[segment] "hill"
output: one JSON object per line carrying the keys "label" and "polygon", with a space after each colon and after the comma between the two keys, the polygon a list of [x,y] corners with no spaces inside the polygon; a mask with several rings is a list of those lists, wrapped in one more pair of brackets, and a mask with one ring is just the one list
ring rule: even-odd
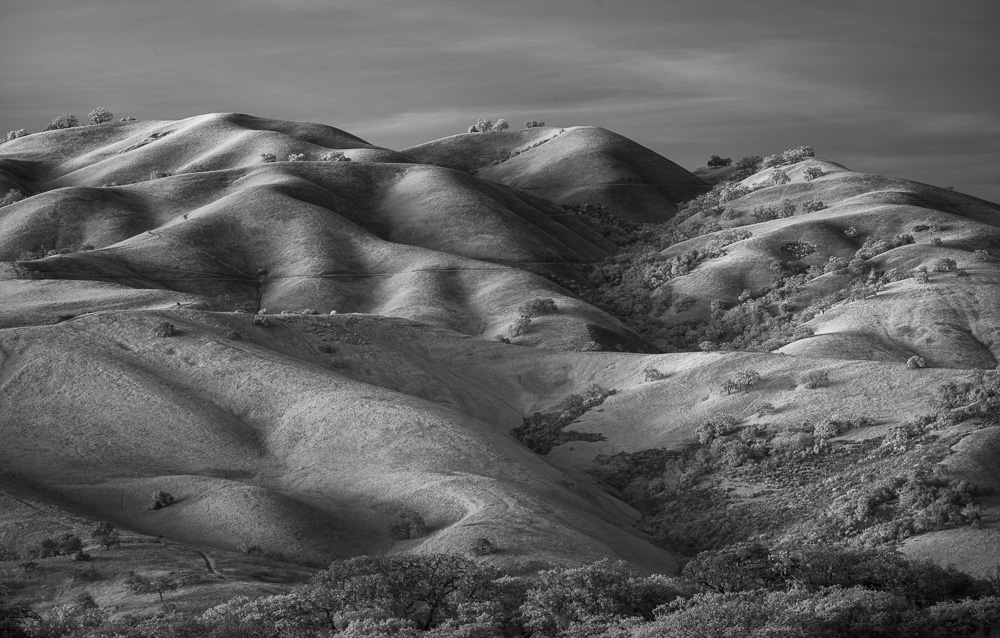
{"label": "hill", "polygon": [[561,204],[600,204],[614,211],[623,218],[638,223],[668,221],[676,212],[678,203],[707,191],[707,184],[673,162],[622,136],[598,127],[580,127],[560,128],[543,127],[516,131],[501,131],[457,135],[402,150],[404,154],[422,162],[476,173],[480,178],[505,184]]}
{"label": "hill", "polygon": [[[176,122],[127,122],[44,132],[0,144],[0,181],[27,196],[0,209],[0,575],[17,600],[48,610],[86,591],[115,613],[148,609],[156,600],[129,597],[122,583],[131,569],[152,575],[196,571],[199,578],[171,599],[190,612],[233,597],[284,593],[332,560],[367,555],[461,554],[514,574],[620,558],[642,573],[676,574],[691,557],[753,541],[777,550],[809,543],[841,548],[896,548],[982,576],[992,568],[996,517],[997,381],[1000,206],[945,189],[857,172],[810,154],[698,178],[632,141],[594,127],[462,134],[399,151],[379,148],[336,128],[215,113]],[[101,578],[65,557],[23,557],[65,533],[80,535]],[[124,532],[125,543],[102,551],[88,533],[101,520]],[[173,505],[152,508],[157,491],[173,494]]]}

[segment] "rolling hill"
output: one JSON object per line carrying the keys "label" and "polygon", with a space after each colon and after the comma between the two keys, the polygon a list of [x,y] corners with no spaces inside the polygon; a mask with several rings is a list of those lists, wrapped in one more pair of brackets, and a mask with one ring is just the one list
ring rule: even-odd
{"label": "rolling hill", "polygon": [[[107,579],[88,589],[102,606],[141,609],[117,584],[130,569],[196,569],[202,580],[176,600],[194,610],[234,596],[280,593],[334,559],[373,554],[461,553],[484,537],[499,549],[475,560],[517,573],[608,558],[625,560],[644,573],[674,574],[693,553],[749,539],[830,541],[837,516],[877,482],[905,475],[902,485],[958,485],[959,479],[994,488],[998,430],[987,383],[966,412],[947,412],[944,387],[996,367],[1000,349],[997,248],[1000,244],[1000,206],[945,189],[862,173],[816,157],[756,171],[737,185],[721,183],[730,170],[697,176],[622,136],[591,126],[456,135],[399,151],[377,147],[336,128],[214,113],[175,122],[126,122],[44,132],[0,144],[0,184],[27,197],[0,209],[0,544],[0,571],[13,579],[17,555],[56,534],[79,533],[104,520],[127,533],[123,547],[92,553]],[[983,575],[1000,502],[983,491],[965,520],[894,539],[908,552]],[[51,607],[83,591],[66,559],[52,558],[17,591],[22,600]],[[629,233],[611,233],[553,202],[598,204]],[[867,542],[897,520],[889,517],[847,534],[845,542]],[[535,447],[517,429],[533,425],[547,446]],[[177,498],[169,508],[151,509],[154,491]],[[399,523],[421,519],[420,532],[399,534]],[[704,204],[724,186],[731,195],[719,206]]]}

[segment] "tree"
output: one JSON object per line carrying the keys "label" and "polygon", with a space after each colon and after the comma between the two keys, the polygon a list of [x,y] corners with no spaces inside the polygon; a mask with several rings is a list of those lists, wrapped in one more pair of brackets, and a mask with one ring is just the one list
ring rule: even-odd
{"label": "tree", "polygon": [[396,540],[403,540],[423,537],[427,532],[427,526],[422,516],[416,511],[409,509],[405,509],[397,514],[397,520],[390,527],[390,536]]}
{"label": "tree", "polygon": [[276,155],[272,153],[261,153],[260,155],[261,159],[261,163],[273,163],[277,161]]}
{"label": "tree", "polygon": [[501,118],[496,123],[494,126],[494,130],[499,131],[504,131],[509,129],[509,125],[507,121]]}
{"label": "tree", "polygon": [[935,261],[934,268],[935,272],[947,272],[957,270],[957,263],[955,260],[948,258],[943,258]]}
{"label": "tree", "polygon": [[27,129],[16,129],[8,132],[4,141],[11,141],[18,138],[23,137],[28,135]]}
{"label": "tree", "polygon": [[544,127],[546,123],[539,121],[529,120],[524,123],[524,128],[526,129]]}
{"label": "tree", "polygon": [[370,615],[387,616],[412,622],[420,629],[425,631],[439,625],[447,619],[457,617],[460,604],[477,600],[489,600],[484,590],[488,584],[486,573],[472,561],[461,556],[444,554],[426,554],[399,556],[368,556],[335,562],[326,570],[316,575],[309,588],[308,597],[315,609],[330,619],[331,629],[335,617]]}
{"label": "tree", "polygon": [[817,166],[810,166],[805,170],[804,175],[804,179],[807,181],[811,181],[823,175],[823,172],[821,168]]}
{"label": "tree", "polygon": [[78,120],[75,115],[71,114],[58,116],[52,120],[50,124],[46,126],[45,131],[77,127],[79,124]]}
{"label": "tree", "polygon": [[104,522],[99,522],[91,532],[91,538],[97,542],[105,550],[121,545],[121,538],[119,533],[110,523]]}
{"label": "tree", "polygon": [[113,121],[114,115],[104,107],[98,107],[88,115],[92,124],[96,125]]}
{"label": "tree", "polygon": [[730,166],[732,163],[732,158],[727,158],[723,159],[718,155],[712,155],[710,159],[708,160],[707,165],[710,168],[718,168]]}
{"label": "tree", "polygon": [[154,493],[153,498],[154,502],[152,508],[154,510],[163,508],[172,505],[175,501],[173,495],[168,492],[158,490]]}
{"label": "tree", "polygon": [[173,591],[198,581],[200,576],[192,572],[172,573],[152,579],[137,574],[131,570],[126,577],[125,584],[127,591],[134,594],[157,593],[162,603],[164,592]]}
{"label": "tree", "polygon": [[493,122],[485,119],[480,119],[468,129],[468,133],[484,133],[494,129]]}
{"label": "tree", "polygon": [[24,195],[16,188],[11,188],[0,200],[0,208],[24,199]]}

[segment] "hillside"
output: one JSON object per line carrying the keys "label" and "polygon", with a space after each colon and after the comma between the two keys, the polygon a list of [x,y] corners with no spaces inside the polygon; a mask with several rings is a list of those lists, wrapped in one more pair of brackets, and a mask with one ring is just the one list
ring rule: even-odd
{"label": "hillside", "polygon": [[476,173],[480,178],[505,184],[561,204],[587,203],[604,205],[632,222],[665,222],[676,213],[676,205],[706,191],[707,184],[676,164],[622,136],[598,127],[573,127],[562,129],[543,127],[516,131],[507,131],[459,135],[405,149],[403,153],[422,162]]}
{"label": "hillside", "polygon": [[[238,595],[283,594],[333,561],[366,555],[419,556],[450,552],[516,575],[605,559],[622,560],[642,574],[677,575],[691,558],[752,541],[771,547],[894,548],[984,577],[993,568],[1000,501],[995,496],[1000,383],[993,371],[1000,356],[1000,206],[945,189],[857,172],[811,155],[698,177],[622,136],[590,126],[463,134],[397,151],[376,147],[337,128],[215,113],[174,122],[123,122],[31,134],[0,145],[0,182],[26,196],[0,209],[0,580],[17,600],[47,611],[85,592],[117,615],[156,607],[122,589],[128,572],[198,574],[170,598],[183,611],[198,611]],[[24,558],[48,538],[79,534],[100,579],[67,556]],[[100,550],[89,532],[102,520],[124,533],[122,545]],[[169,507],[152,508],[157,490],[174,495]]]}

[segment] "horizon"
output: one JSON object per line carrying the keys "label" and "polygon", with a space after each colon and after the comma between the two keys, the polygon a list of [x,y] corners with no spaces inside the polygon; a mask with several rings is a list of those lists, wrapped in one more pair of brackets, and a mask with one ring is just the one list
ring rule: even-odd
{"label": "horizon", "polygon": [[0,133],[21,128],[37,133],[56,116],[73,112],[82,123],[96,106],[143,120],[176,120],[212,112],[242,112],[261,117],[328,124],[395,151],[465,131],[477,118],[507,119],[515,130],[530,118],[558,127],[599,126],[618,132],[692,171],[714,154],[736,160],[748,154],[767,155],[804,144],[815,147],[817,155],[856,170],[928,182],[998,202],[1000,191],[995,168],[1000,161],[1000,90],[990,81],[1000,49],[989,25],[990,5],[982,0],[968,0],[960,13],[928,0],[886,2],[874,7],[856,1],[832,8],[772,0],[749,7],[714,0],[668,7],[648,0],[530,3],[520,1],[504,4],[427,0],[418,7],[397,2],[298,0],[280,3],[272,0],[162,3],[84,0],[67,9],[53,0],[11,1],[0,34],[6,90],[0,96]]}

